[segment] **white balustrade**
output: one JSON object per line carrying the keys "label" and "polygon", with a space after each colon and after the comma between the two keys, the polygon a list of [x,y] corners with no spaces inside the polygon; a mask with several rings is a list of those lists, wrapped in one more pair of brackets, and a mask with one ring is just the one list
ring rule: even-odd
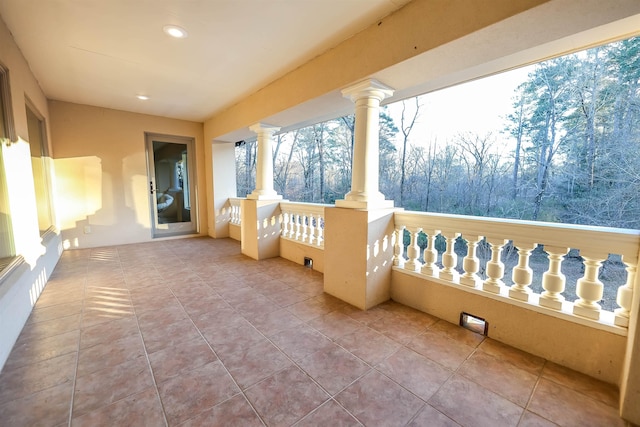
{"label": "white balustrade", "polygon": [[[506,298],[548,309],[597,321],[603,321],[602,309],[599,303],[603,296],[603,285],[598,276],[602,263],[612,254],[620,255],[626,267],[626,282],[619,285],[617,297],[618,309],[606,316],[607,323],[628,327],[636,275],[640,242],[640,231],[610,228],[452,215],[402,211],[394,213],[395,229],[394,268],[405,270],[479,292],[486,292],[496,298]],[[584,266],[584,276],[576,281],[577,300],[572,303],[565,301],[566,278],[561,271],[562,262],[570,247],[579,250]],[[548,269],[536,279],[542,283],[543,293],[537,294],[530,289],[536,275],[530,265],[530,259],[538,245],[542,245],[548,256]],[[511,240],[518,251],[518,259],[511,275],[514,284],[508,288],[504,282],[505,267],[501,257],[503,248]],[[455,240],[460,236],[467,241],[467,253],[460,264],[455,249]],[[484,235],[491,249],[490,259],[480,259],[476,251]],[[435,248],[436,237],[441,234],[446,240],[446,249],[442,254],[442,271],[437,265],[439,253]],[[418,236],[420,232],[425,232],[427,245],[423,253],[424,265],[419,260]],[[410,230],[411,239],[407,251],[408,260],[403,263],[404,242],[402,238],[404,229]],[[487,277],[484,281],[480,278],[479,271],[484,271]]]}
{"label": "white balustrade", "polygon": [[331,205],[290,202],[281,202],[280,207],[283,217],[283,227],[281,233],[281,237],[318,247],[324,247],[324,208]]}
{"label": "white balustrade", "polygon": [[242,216],[241,205],[242,198],[229,198],[229,207],[230,211],[229,220],[230,223],[236,225],[240,225]]}

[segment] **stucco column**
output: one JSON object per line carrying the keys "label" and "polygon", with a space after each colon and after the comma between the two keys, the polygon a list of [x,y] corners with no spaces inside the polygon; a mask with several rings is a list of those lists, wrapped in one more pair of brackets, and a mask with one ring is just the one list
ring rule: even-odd
{"label": "stucco column", "polygon": [[384,196],[379,190],[379,110],[381,101],[394,93],[392,89],[375,80],[368,79],[342,90],[343,96],[348,97],[355,103],[355,134],[353,158],[351,191],[345,195],[345,200],[336,200],[336,207],[364,209],[386,208],[393,207],[393,201],[385,200]]}
{"label": "stucco column", "polygon": [[282,196],[278,195],[274,189],[273,180],[272,135],[281,128],[260,123],[250,126],[250,130],[258,134],[257,143],[256,187],[251,194],[247,195],[247,199],[262,200],[277,200],[282,199]]}

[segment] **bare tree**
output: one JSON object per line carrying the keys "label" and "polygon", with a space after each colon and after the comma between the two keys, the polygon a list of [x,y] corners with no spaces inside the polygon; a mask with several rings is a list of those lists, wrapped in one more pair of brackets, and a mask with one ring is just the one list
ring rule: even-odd
{"label": "bare tree", "polygon": [[421,106],[419,97],[415,97],[413,100],[415,101],[415,109],[411,115],[407,110],[407,100],[402,100],[402,112],[401,117],[400,130],[403,136],[403,144],[401,158],[401,167],[400,188],[399,205],[404,206],[405,183],[406,173],[405,169],[407,154],[407,146],[411,132],[420,114],[420,110]]}

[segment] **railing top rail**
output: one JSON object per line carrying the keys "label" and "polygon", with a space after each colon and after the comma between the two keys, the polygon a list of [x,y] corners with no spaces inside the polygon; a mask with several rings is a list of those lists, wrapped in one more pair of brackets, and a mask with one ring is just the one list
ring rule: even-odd
{"label": "railing top rail", "polygon": [[228,199],[231,204],[238,203],[242,202],[241,201],[246,199],[247,198],[233,197],[235,198],[230,198]]}
{"label": "railing top rail", "polygon": [[640,243],[640,230],[636,230],[594,226],[529,221],[509,219],[417,212],[397,211],[395,215],[396,221],[405,226],[423,228],[426,233],[432,230],[459,232],[468,235],[474,235],[497,238],[503,238],[515,241],[535,242],[539,244],[581,249],[609,250],[613,253],[623,255],[625,260],[637,260]]}

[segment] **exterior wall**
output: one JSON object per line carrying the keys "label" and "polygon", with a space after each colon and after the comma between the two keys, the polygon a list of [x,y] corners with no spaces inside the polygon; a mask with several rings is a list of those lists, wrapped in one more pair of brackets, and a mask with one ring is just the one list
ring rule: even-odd
{"label": "exterior wall", "polygon": [[[82,248],[151,241],[151,216],[145,142],[145,132],[191,137],[195,140],[199,228],[201,235],[207,235],[207,198],[205,188],[205,164],[203,156],[203,128],[201,123],[178,120],[50,100],[51,128],[55,142],[53,154],[57,183],[58,217],[65,248]],[[84,234],[84,226],[90,226],[90,233]]]}
{"label": "exterior wall", "polygon": [[18,266],[10,271],[0,282],[0,371],[9,355],[28,318],[37,299],[44,288],[62,253],[62,245],[58,234],[51,232],[44,236],[42,244],[45,252],[31,266],[24,261],[19,262]]}
{"label": "exterior wall", "polygon": [[241,226],[239,225],[233,224],[229,224],[229,237],[235,240],[240,242],[241,240]]}
{"label": "exterior wall", "polygon": [[0,176],[3,200],[0,200],[0,214],[3,218],[3,223],[11,227],[10,233],[1,233],[5,239],[11,233],[14,245],[3,244],[4,249],[11,245],[15,250],[1,256],[20,254],[15,267],[0,275],[0,370],[4,364],[14,344],[29,316],[33,306],[44,287],[62,252],[60,236],[55,228],[51,229],[41,237],[38,225],[35,190],[31,162],[31,155],[28,144],[28,128],[25,104],[29,98],[31,104],[44,119],[47,136],[47,145],[51,153],[52,138],[49,125],[50,121],[47,101],[22,54],[4,23],[0,19],[0,62],[8,71],[11,102],[11,114],[16,133],[14,141],[0,140]]}
{"label": "exterior wall", "polygon": [[607,382],[619,385],[626,345],[626,337],[543,314],[445,285],[430,281],[393,269],[391,296],[393,300],[420,310],[457,325],[462,311],[485,319],[489,324],[488,336],[504,343]]}
{"label": "exterior wall", "polygon": [[236,179],[235,148],[234,144],[207,140],[207,134],[205,129],[205,148],[207,193],[210,198],[210,202],[211,206],[208,210],[208,220],[209,236],[216,238],[220,238],[229,237],[231,232],[229,224],[229,215],[227,209],[228,198],[236,197]]}
{"label": "exterior wall", "polygon": [[288,239],[280,238],[280,257],[304,266],[304,258],[307,257],[313,260],[312,269],[324,273],[324,251],[322,248],[314,247],[309,245],[296,242]]}

